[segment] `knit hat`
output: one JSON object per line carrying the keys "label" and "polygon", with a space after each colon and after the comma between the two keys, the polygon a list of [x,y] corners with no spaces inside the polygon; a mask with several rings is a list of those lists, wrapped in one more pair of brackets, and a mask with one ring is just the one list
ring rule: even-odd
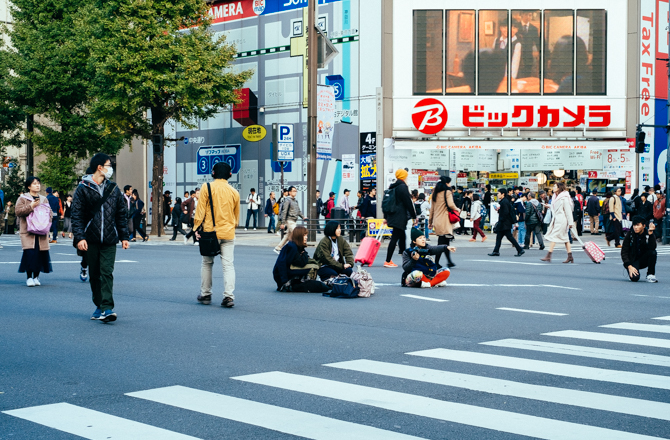
{"label": "knit hat", "polygon": [[404,180],[403,181],[408,177],[408,173],[406,170],[402,169],[398,169],[395,173],[395,177],[400,180]]}
{"label": "knit hat", "polygon": [[417,228],[412,228],[411,231],[411,238],[412,242],[415,242],[419,237],[424,236],[424,232]]}

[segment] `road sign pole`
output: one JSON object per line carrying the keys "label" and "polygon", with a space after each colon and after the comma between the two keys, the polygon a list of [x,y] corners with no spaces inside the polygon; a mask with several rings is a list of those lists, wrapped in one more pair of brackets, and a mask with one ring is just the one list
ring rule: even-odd
{"label": "road sign pole", "polygon": [[283,195],[284,183],[284,163],[285,162],[281,161],[279,163],[281,171],[280,184],[280,192],[281,190]]}
{"label": "road sign pole", "polygon": [[[308,7],[308,22],[307,26],[308,32],[308,159],[308,176],[307,193],[308,207],[306,212],[309,219],[317,220],[316,195],[317,186],[316,179],[317,164],[316,151],[317,106],[317,63],[318,51],[316,25],[317,0],[309,0]],[[309,241],[316,241],[316,227],[309,232]]]}

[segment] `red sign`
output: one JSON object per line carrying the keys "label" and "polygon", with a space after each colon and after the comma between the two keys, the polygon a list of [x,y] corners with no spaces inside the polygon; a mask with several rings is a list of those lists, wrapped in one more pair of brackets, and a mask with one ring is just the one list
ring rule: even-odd
{"label": "red sign", "polygon": [[[260,5],[258,1],[250,0],[240,0],[236,1],[216,2],[210,9],[209,14],[213,24],[237,20],[245,18],[257,16],[253,9],[255,8],[260,11]],[[262,2],[262,8],[263,10],[266,2]]]}
{"label": "red sign", "polygon": [[598,176],[598,172],[596,171],[588,171],[588,178],[591,179],[596,179]]}
{"label": "red sign", "polygon": [[432,98],[427,98],[418,102],[415,106],[412,115],[412,120],[415,127],[422,133],[431,135],[439,132],[445,127],[448,117],[447,111],[444,105],[436,99]]}
{"label": "red sign", "polygon": [[633,149],[635,148],[635,144],[636,142],[635,138],[627,138],[626,140],[628,144],[629,148]]}
{"label": "red sign", "polygon": [[[511,127],[516,128],[529,127],[548,128],[563,127],[567,128],[583,126],[592,127],[608,127],[611,122],[611,105],[578,105],[574,111],[566,107],[552,108],[546,105],[541,105],[536,108],[532,105],[515,105],[511,114],[506,112],[486,112],[483,104],[472,106],[463,105],[463,126],[468,127],[483,127],[500,128]],[[422,100],[417,106],[421,104]]]}

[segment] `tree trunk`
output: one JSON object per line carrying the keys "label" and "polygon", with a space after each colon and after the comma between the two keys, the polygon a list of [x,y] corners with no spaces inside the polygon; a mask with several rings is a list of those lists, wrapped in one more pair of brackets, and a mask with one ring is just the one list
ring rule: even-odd
{"label": "tree trunk", "polygon": [[[151,218],[152,222],[151,235],[156,235],[159,237],[164,235],[163,214],[163,203],[164,151],[164,141],[160,148],[154,147],[152,142],[153,156],[152,183]],[[162,140],[164,137],[164,115],[160,107],[151,107],[152,123],[152,135],[160,135]]]}

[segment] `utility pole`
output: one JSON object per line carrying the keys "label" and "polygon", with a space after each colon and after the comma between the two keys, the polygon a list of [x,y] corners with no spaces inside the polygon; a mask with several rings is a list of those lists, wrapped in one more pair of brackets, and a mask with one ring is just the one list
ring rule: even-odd
{"label": "utility pole", "polygon": [[26,127],[28,134],[26,145],[26,178],[34,175],[34,155],[33,146],[32,135],[34,131],[34,115],[31,114],[26,116]]}
{"label": "utility pole", "polygon": [[[317,220],[316,197],[317,182],[316,175],[317,168],[316,147],[317,107],[317,59],[318,53],[316,23],[317,10],[318,6],[317,0],[309,0],[308,7],[308,21],[307,25],[308,33],[308,128],[308,148],[307,197],[308,203],[307,214],[309,219]],[[316,227],[309,232],[308,241],[316,241]]]}

